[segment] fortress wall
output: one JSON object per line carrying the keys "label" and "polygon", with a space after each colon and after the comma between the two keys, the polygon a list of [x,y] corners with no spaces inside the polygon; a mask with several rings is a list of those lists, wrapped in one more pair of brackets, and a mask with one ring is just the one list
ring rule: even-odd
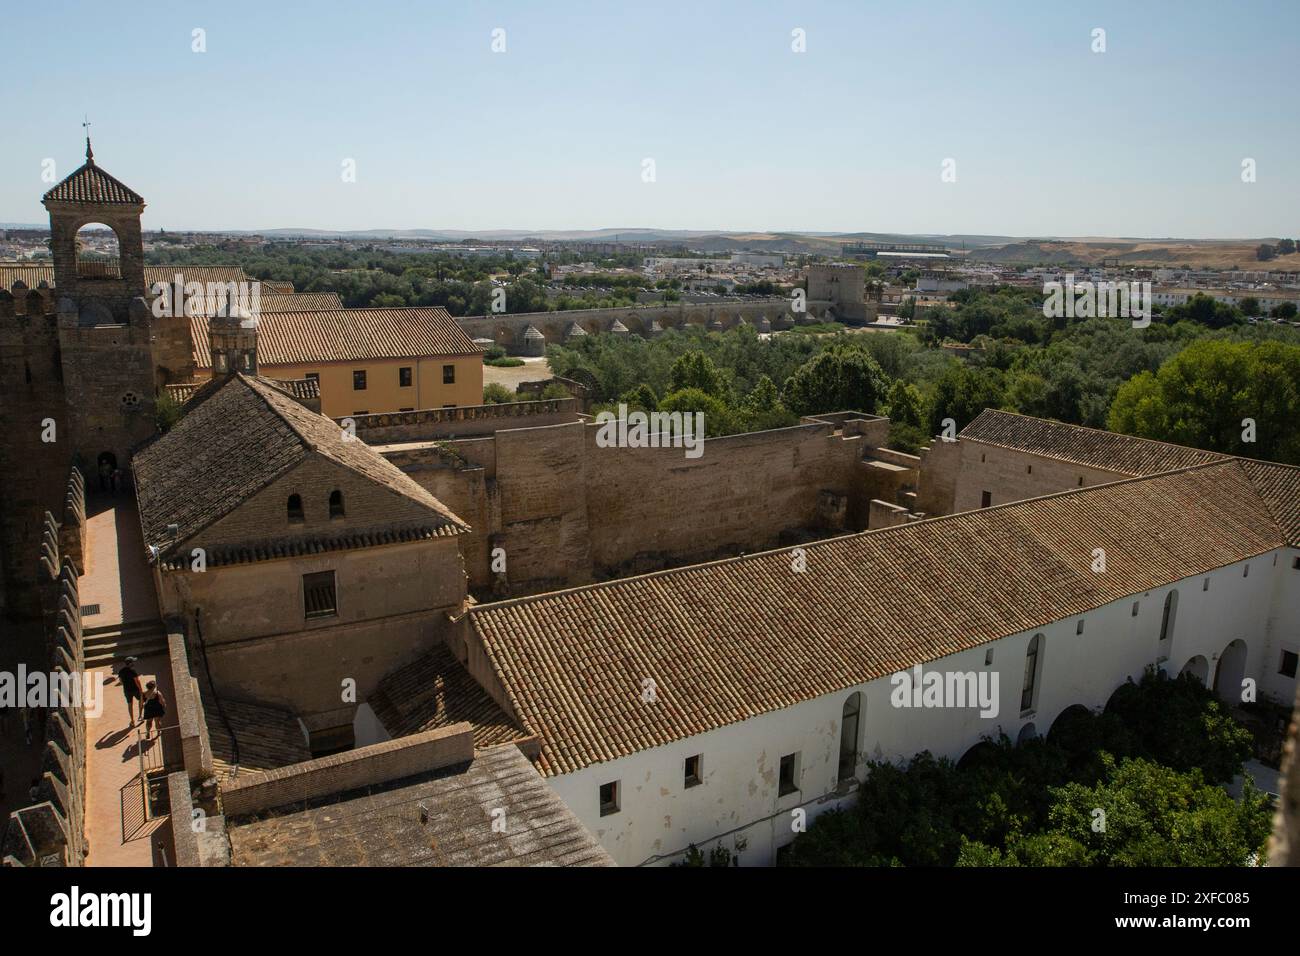
{"label": "fortress wall", "polygon": [[916,483],[912,457],[893,455],[889,468],[872,470],[863,459],[887,436],[888,420],[808,421],[798,426],[705,440],[700,458],[686,458],[686,448],[602,447],[600,425],[583,422],[499,431],[493,437],[385,448],[383,454],[471,525],[473,532],[459,539],[471,587],[481,592],[499,582],[490,567],[492,549],[504,548],[509,593],[519,595],[776,547],[826,535],[867,528],[872,497],[896,501],[899,487]]}
{"label": "fortress wall", "polygon": [[1124,473],[1067,462],[1048,457],[965,439],[956,443],[961,458],[957,479],[954,483],[954,512],[981,508],[982,492],[991,492],[991,504],[996,505],[1120,480],[1129,476]]}
{"label": "fortress wall", "polygon": [[578,399],[568,398],[530,402],[518,402],[367,415],[352,417],[357,437],[371,445],[434,440],[453,437],[488,436],[501,429],[550,425],[578,420]]}
{"label": "fortress wall", "polygon": [[[37,598],[38,562],[45,511],[62,515],[68,470],[73,461],[71,436],[60,357],[58,327],[47,290],[26,290],[19,283],[12,294],[0,289],[0,428],[0,470],[17,480],[6,482],[4,507],[0,507],[0,611],[16,618],[34,619],[40,614]],[[79,564],[81,554],[70,550],[69,557]],[[53,424],[52,431],[46,428],[47,419]]]}
{"label": "fortress wall", "polygon": [[[590,484],[584,434],[586,426],[580,423],[497,432],[495,437],[497,466],[495,484],[500,519],[494,530],[499,533],[499,543],[506,551],[508,579],[515,593],[575,585],[591,580],[591,563],[588,492]],[[596,521],[605,520],[599,509],[591,515]]]}
{"label": "fortress wall", "polygon": [[586,426],[586,452],[588,460],[588,501],[591,512],[591,555],[597,578],[772,548],[782,543],[782,533],[798,529],[845,530],[835,517],[826,517],[823,491],[848,500],[854,493],[854,466],[862,454],[862,440],[832,435],[832,426],[820,423],[705,440],[702,456],[688,460],[684,449],[602,448],[597,446],[598,425]]}

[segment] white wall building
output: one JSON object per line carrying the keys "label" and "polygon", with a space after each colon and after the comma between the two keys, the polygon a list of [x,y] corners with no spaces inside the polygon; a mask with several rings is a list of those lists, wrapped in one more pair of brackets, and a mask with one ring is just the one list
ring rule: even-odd
{"label": "white wall building", "polygon": [[[867,760],[903,760],[922,750],[957,759],[986,735],[1044,734],[1068,707],[1102,708],[1119,687],[1153,665],[1174,676],[1188,669],[1226,698],[1240,700],[1247,677],[1259,696],[1288,701],[1294,698],[1300,622],[1300,469],[1182,450],[1194,463],[1144,477],[1121,479],[1068,491],[810,544],[802,548],[806,569],[795,574],[791,548],[475,608],[466,615],[469,668],[528,731],[544,740],[540,765],[555,790],[621,866],[675,862],[690,845],[743,847],[742,864],[765,865],[817,814],[851,800]],[[982,716],[978,707],[894,707],[892,675],[918,664],[944,674],[997,675],[996,715]],[[1128,454],[1162,468],[1151,448],[1133,447]],[[1025,461],[1039,455],[1057,461],[1055,450],[1038,447]]]}

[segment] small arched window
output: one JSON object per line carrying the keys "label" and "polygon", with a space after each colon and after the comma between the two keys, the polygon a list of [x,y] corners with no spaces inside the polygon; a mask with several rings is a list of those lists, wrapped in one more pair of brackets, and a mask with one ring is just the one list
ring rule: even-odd
{"label": "small arched window", "polygon": [[1178,601],[1178,592],[1175,588],[1168,594],[1164,603],[1159,640],[1163,641],[1168,639],[1171,635],[1174,625]]}
{"label": "small arched window", "polygon": [[290,523],[302,523],[305,519],[301,496],[298,494],[291,494],[288,499],[287,505],[288,519]]}
{"label": "small arched window", "polygon": [[329,499],[329,516],[332,518],[341,518],[345,515],[342,491],[336,489],[331,492]]}
{"label": "small arched window", "polygon": [[861,692],[853,692],[845,701],[842,708],[840,750],[837,777],[837,782],[843,782],[855,777],[858,751],[857,745],[861,710]]}
{"label": "small arched window", "polygon": [[1024,678],[1022,687],[1021,710],[1023,714],[1034,709],[1037,701],[1038,682],[1041,671],[1042,635],[1037,633],[1031,640],[1026,651]]}

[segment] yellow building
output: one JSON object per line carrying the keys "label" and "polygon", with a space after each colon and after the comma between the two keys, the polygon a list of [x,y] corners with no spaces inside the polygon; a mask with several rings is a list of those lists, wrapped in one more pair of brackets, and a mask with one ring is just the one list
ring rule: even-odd
{"label": "yellow building", "polygon": [[[336,418],[357,415],[482,404],[483,383],[482,352],[441,307],[347,309],[265,313],[260,316],[257,341],[257,372],[265,377],[286,380],[312,378],[319,382],[322,414]],[[211,376],[213,367],[206,316],[190,319],[194,358],[200,377]]]}

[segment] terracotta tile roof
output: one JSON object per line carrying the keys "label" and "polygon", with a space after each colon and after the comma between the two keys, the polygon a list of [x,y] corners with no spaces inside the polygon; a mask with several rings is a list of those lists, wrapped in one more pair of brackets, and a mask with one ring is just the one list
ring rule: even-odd
{"label": "terracotta tile roof", "polygon": [[254,772],[274,769],[312,759],[299,722],[291,712],[268,706],[229,699],[222,696],[220,710],[205,679],[199,681],[216,776],[223,781],[235,774],[234,747],[221,714],[229,721],[239,745],[239,772]]}
{"label": "terracotta tile roof", "polygon": [[338,311],[345,308],[338,294],[333,292],[303,293],[296,292],[284,293],[276,292],[263,288],[260,294],[260,309],[262,314],[282,312]]}
{"label": "terracotta tile roof", "polygon": [[[296,399],[301,400],[319,399],[320,395],[318,379],[298,379],[292,380],[266,379]],[[197,382],[190,383],[174,383],[165,385],[164,390],[179,404],[185,404],[205,383]]]}
{"label": "terracotta tile roof", "polygon": [[1223,460],[1229,457],[1218,453],[992,409],[985,409],[960,432],[960,438],[1010,448],[1132,476],[1148,475]]}
{"label": "terracotta tile roof", "polygon": [[[368,478],[393,496],[392,522],[379,528],[347,527],[323,537],[280,535],[234,547],[208,550],[208,565],[257,560],[352,547],[360,547],[459,533],[469,528],[432,495],[360,440],[344,440],[344,431],[328,419],[308,409],[267,380],[240,374],[203,383],[185,405],[185,415],[168,431],[136,453],[133,462],[144,543],[161,548],[163,562],[182,552],[186,542],[315,453]],[[166,532],[170,523],[179,526],[175,539]]]}
{"label": "terracotta tile roof", "polygon": [[[482,354],[444,309],[432,307],[281,312],[263,315],[259,330],[258,363],[267,366],[351,362],[371,359],[474,355]],[[195,362],[199,368],[211,368],[206,319],[196,318],[190,321]]]}
{"label": "terracotta tile roof", "polygon": [[178,274],[182,275],[182,282],[223,283],[251,281],[240,266],[214,265],[179,265],[173,266],[164,265],[160,266],[144,266],[145,282],[151,286],[156,283],[174,283]]}
{"label": "terracotta tile roof", "polygon": [[1292,547],[1300,547],[1300,467],[1247,459],[1238,459],[1240,465],[1255,485],[1261,497],[1269,508],[1275,520]]}
{"label": "terracotta tile roof", "polygon": [[54,272],[52,264],[39,264],[8,262],[0,262],[0,290],[9,291],[16,282],[21,281],[30,289],[36,288],[42,280],[52,287],[54,283]]}
{"label": "terracotta tile roof", "polygon": [[367,702],[391,736],[400,737],[466,722],[473,727],[473,738],[476,749],[528,737],[468,673],[444,643],[414,662],[387,675]]}
{"label": "terracotta tile roof", "polygon": [[[200,265],[144,266],[145,283],[151,287],[156,283],[174,283],[179,272],[183,282],[222,283],[250,281],[240,266]],[[30,288],[36,288],[42,280],[52,287],[56,286],[53,266],[47,262],[42,263],[16,262],[0,262],[0,287],[9,290],[16,281],[21,281]]]}
{"label": "terracotta tile roof", "polygon": [[144,205],[144,200],[140,195],[100,168],[92,160],[88,161],[46,193],[43,197],[43,202],[61,202],[107,204]]}
{"label": "terracotta tile roof", "polygon": [[[391,782],[327,796],[256,819],[234,819],[227,821],[234,866],[612,866],[614,861],[514,745],[501,745],[477,752],[471,762]],[[508,824],[505,832],[493,831],[494,812],[504,811]]]}
{"label": "terracotta tile roof", "polygon": [[[1147,478],[1133,479],[806,545],[808,571],[792,573],[787,549],[474,608],[466,615],[524,727],[545,741],[540,764],[548,775],[570,772],[785,707],[1051,622],[1277,548],[1287,540],[1242,463],[1232,460]],[[1091,572],[1093,547],[1107,550],[1108,573]],[[657,701],[643,704],[640,692],[647,677],[655,682]]]}
{"label": "terracotta tile roof", "polygon": [[293,281],[264,279],[261,280],[266,292],[279,293],[294,293],[295,290]]}

